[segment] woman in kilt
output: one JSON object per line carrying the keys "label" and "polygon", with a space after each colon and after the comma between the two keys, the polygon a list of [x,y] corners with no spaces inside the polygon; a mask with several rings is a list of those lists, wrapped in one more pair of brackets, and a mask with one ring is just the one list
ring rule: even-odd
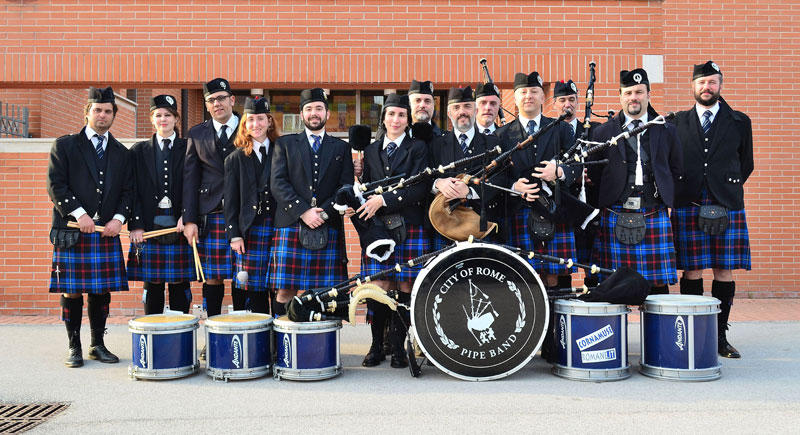
{"label": "woman in kilt", "polygon": [[224,214],[227,225],[226,232],[234,257],[236,272],[234,279],[234,286],[246,291],[245,307],[254,312],[269,314],[269,308],[267,287],[271,246],[274,229],[273,222],[275,207],[269,188],[272,149],[278,135],[274,119],[269,112],[269,103],[266,98],[252,99],[248,98],[245,103],[243,114],[235,141],[236,150],[225,159],[225,194]]}
{"label": "woman in kilt", "polygon": [[165,286],[168,282],[170,310],[188,313],[192,299],[190,282],[196,279],[191,248],[187,242],[178,232],[146,240],[142,238],[144,232],[177,226],[179,232],[184,230],[181,216],[184,160],[187,140],[178,138],[175,128],[179,118],[175,97],[168,95],[157,95],[150,100],[150,119],[157,132],[148,140],[136,143],[131,149],[135,178],[134,212],[129,223],[131,244],[128,259],[128,279],[134,281],[143,281],[143,301],[145,314],[163,313],[165,298]]}
{"label": "woman in kilt", "polygon": [[[371,196],[356,212],[359,219],[369,219],[376,215],[383,220],[403,221],[405,232],[404,241],[397,230],[392,236],[397,244],[391,256],[383,262],[362,254],[361,274],[370,275],[425,254],[429,249],[429,239],[423,228],[426,207],[424,202],[431,185],[427,183],[420,183],[409,187],[380,195]],[[411,138],[408,132],[411,117],[408,97],[391,94],[387,97],[380,118],[386,133],[364,149],[364,165],[362,179],[365,183],[400,174],[414,175],[428,167],[429,159],[425,142]],[[389,307],[368,299],[368,305],[372,336],[372,344],[361,365],[368,367],[375,366],[386,358],[383,352],[384,326],[391,313]],[[407,367],[409,363],[403,345],[409,318],[407,310],[398,307],[397,315],[391,317],[390,340],[393,348],[391,366],[397,368]],[[408,268],[393,275],[393,280],[372,281],[387,292],[391,288],[397,288],[399,302],[406,305],[410,304],[413,281],[419,271],[415,268]]]}

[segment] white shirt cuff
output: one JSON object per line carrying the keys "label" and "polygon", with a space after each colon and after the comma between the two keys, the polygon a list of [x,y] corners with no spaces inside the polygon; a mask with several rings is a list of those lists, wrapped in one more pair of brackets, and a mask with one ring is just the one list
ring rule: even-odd
{"label": "white shirt cuff", "polygon": [[87,214],[84,208],[82,207],[80,207],[68,214],[72,216],[76,219],[76,222],[82,215]]}
{"label": "white shirt cuff", "polygon": [[115,214],[112,219],[114,219],[118,220],[123,224],[125,224],[126,219],[125,218],[123,215],[119,214]]}

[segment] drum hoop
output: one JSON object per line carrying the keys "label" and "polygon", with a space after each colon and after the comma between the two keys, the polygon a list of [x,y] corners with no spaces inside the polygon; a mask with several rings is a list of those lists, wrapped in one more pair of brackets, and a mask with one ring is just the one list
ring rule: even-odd
{"label": "drum hoop", "polygon": [[455,253],[468,249],[479,248],[486,248],[503,252],[508,254],[512,257],[519,259],[519,263],[529,270],[536,279],[545,302],[544,307],[544,330],[532,352],[521,363],[505,372],[496,375],[481,377],[466,376],[455,372],[447,368],[430,356],[418,334],[416,326],[412,325],[411,330],[418,344],[428,359],[438,368],[449,375],[459,379],[471,381],[484,381],[500,379],[509,376],[518,371],[528,364],[541,347],[549,327],[550,313],[548,298],[544,285],[540,277],[529,263],[515,253],[504,247],[488,243],[476,242],[457,242],[456,247],[430,260],[420,272],[414,282],[411,295],[411,311],[412,318],[416,310],[416,296],[423,281],[436,265]]}
{"label": "drum hoop", "polygon": [[578,300],[555,300],[554,313],[559,314],[565,314],[583,316],[611,316],[631,313],[627,305],[617,304],[612,304],[604,302],[586,302]]}
{"label": "drum hoop", "polygon": [[301,331],[324,332],[332,330],[339,330],[342,326],[342,320],[330,320],[310,322],[294,322],[287,320],[275,319],[273,323],[273,329],[277,332],[297,332]]}
{"label": "drum hoop", "polygon": [[199,319],[195,318],[186,321],[167,323],[148,323],[136,322],[135,318],[128,322],[129,332],[144,333],[153,333],[157,334],[162,333],[173,333],[190,331],[199,329]]}
{"label": "drum hoop", "polygon": [[643,305],[643,312],[651,314],[677,315],[706,314],[714,314],[720,312],[720,301],[713,297],[694,295],[650,295],[645,301]]}

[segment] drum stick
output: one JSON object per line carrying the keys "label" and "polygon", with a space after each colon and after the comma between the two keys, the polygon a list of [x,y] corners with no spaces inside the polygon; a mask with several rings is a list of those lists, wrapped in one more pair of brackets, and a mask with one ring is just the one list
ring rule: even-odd
{"label": "drum stick", "polygon": [[173,233],[178,232],[178,228],[176,227],[172,227],[174,228],[169,228],[157,230],[146,232],[144,232],[142,237],[143,239],[147,239],[156,237]]}
{"label": "drum stick", "polygon": [[205,283],[205,279],[202,266],[196,244],[197,240],[196,238],[192,238],[192,246],[195,263],[196,273],[197,277],[199,278],[201,282]]}
{"label": "drum stick", "polygon": [[[67,223],[67,226],[71,228],[80,228],[80,226],[77,222],[71,221]],[[95,232],[99,232],[101,233],[106,230],[104,226],[95,225]],[[122,235],[129,236],[129,231],[123,230],[121,230],[118,235]]]}

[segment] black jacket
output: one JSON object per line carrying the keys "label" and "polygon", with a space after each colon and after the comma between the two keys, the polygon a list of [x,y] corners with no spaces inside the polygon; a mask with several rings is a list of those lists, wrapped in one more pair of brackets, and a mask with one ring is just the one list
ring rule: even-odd
{"label": "black jacket", "polygon": [[[128,225],[129,230],[142,229],[149,231],[154,230],[153,223],[158,207],[158,203],[163,196],[163,182],[157,179],[157,173],[155,157],[158,145],[155,133],[150,140],[138,142],[132,146],[130,150],[135,180],[134,189],[133,214]],[[169,190],[169,197],[172,202],[172,213],[176,220],[181,217],[183,188],[184,161],[186,149],[186,139],[176,138],[172,145],[170,169],[172,175]]]}
{"label": "black jacket", "polygon": [[[683,158],[681,150],[681,145],[675,126],[669,123],[650,127],[646,132],[649,136],[650,156],[657,189],[664,203],[669,207],[674,207],[674,182],[680,179],[683,175]],[[628,184],[627,153],[624,141],[620,140],[616,146],[610,146],[598,153],[590,156],[590,160],[608,159],[609,163],[605,165],[588,165],[588,173],[590,178],[599,189],[598,207],[611,207],[620,197]],[[597,127],[592,135],[592,141],[604,142],[621,133],[625,117],[621,111],[617,116]]]}
{"label": "black jacket", "polygon": [[[295,224],[303,213],[310,208],[313,194],[311,189],[313,165],[312,152],[305,131],[296,134],[286,135],[277,139],[272,159],[271,179],[270,184],[272,193],[277,203],[275,226],[280,228]],[[318,207],[322,208],[328,214],[330,223],[338,225],[341,220],[339,213],[333,208],[336,193],[341,186],[354,183],[354,173],[351,148],[347,143],[326,133],[322,141],[318,184],[316,194]]]}
{"label": "black jacket", "polygon": [[260,165],[254,150],[248,157],[242,149],[237,149],[225,159],[225,194],[224,213],[226,225],[226,234],[229,241],[236,237],[244,238],[257,215],[259,208],[259,193],[266,192],[265,204],[261,204],[261,212],[274,217],[275,213],[275,202],[271,195],[269,184],[271,172],[271,160],[276,145],[271,143],[266,156],[261,157],[265,160],[263,172],[259,175]]}
{"label": "black jacket", "polygon": [[[519,178],[527,178],[532,181],[530,174],[523,174],[523,170],[537,166],[540,162],[551,160],[559,156],[568,150],[574,142],[572,130],[568,124],[562,121],[537,138],[537,140],[522,151],[518,150],[512,153],[511,158],[513,165],[507,171],[507,187],[512,186]],[[517,119],[497,130],[497,134],[501,139],[503,151],[507,151],[528,138],[527,126],[523,126],[521,120]],[[562,186],[569,186],[575,181],[579,171],[575,166],[570,167],[562,167],[565,177]],[[518,197],[511,197],[508,202],[508,213],[513,214],[527,202]],[[540,130],[552,123],[556,120],[542,115],[540,119]]]}
{"label": "black jacket", "polygon": [[[406,135],[404,140],[400,143],[390,163],[383,147],[383,139],[377,140],[364,149],[364,171],[361,180],[366,183],[401,174],[405,174],[404,178],[408,178],[421,172],[429,166],[427,146],[424,141]],[[378,211],[378,215],[401,214],[407,223],[419,225],[423,224],[427,209],[425,200],[430,189],[430,181],[426,181],[382,195],[387,205]]]}
{"label": "black jacket", "polygon": [[[470,147],[471,153],[465,156],[462,150],[455,131],[447,131],[444,135],[434,139],[430,145],[430,157],[432,168],[436,168],[442,165],[446,165],[458,160],[480,154],[500,146],[500,140],[497,136],[481,134],[475,126],[475,132]],[[470,208],[479,212],[483,201],[486,206],[487,216],[491,219],[502,217],[502,191],[489,187],[484,187],[482,196],[480,186],[472,186],[479,195],[479,199],[469,201]],[[437,173],[436,178],[453,177],[468,172],[472,174],[483,166],[484,162],[479,161],[470,168],[463,168],[449,171],[442,174]],[[504,187],[508,184],[505,171],[493,175],[489,181],[494,184]],[[490,162],[497,154],[487,158],[485,163]]]}
{"label": "black jacket", "polygon": [[[683,149],[685,176],[675,184],[676,192],[675,202],[676,207],[689,206],[691,202],[699,200],[704,178],[707,183],[711,196],[719,203],[730,209],[739,210],[744,208],[744,195],[743,186],[754,170],[752,128],[750,119],[744,113],[734,110],[721,98],[720,107],[712,125],[714,135],[710,144],[705,144],[701,124],[694,106],[690,110],[679,112],[674,120]],[[708,154],[704,153],[704,148],[709,148]]]}
{"label": "black jacket", "polygon": [[101,224],[108,222],[118,213],[128,220],[131,214],[133,194],[133,173],[129,150],[109,133],[105,153],[107,161],[105,180],[102,186],[99,179],[94,146],[86,136],[85,127],[77,134],[63,136],[55,140],[51,149],[48,168],[47,189],[50,198],[54,205],[52,219],[52,228],[66,228],[68,221],[75,220],[68,214],[82,206],[90,218],[97,213]]}
{"label": "black jacket", "polygon": [[199,215],[206,215],[215,209],[223,198],[224,186],[224,160],[235,148],[233,142],[238,129],[228,133],[229,139],[222,157],[217,150],[216,143],[216,132],[214,128],[213,121],[210,119],[191,128],[188,133],[186,155],[184,165],[183,198],[183,215],[184,223],[197,223]]}

